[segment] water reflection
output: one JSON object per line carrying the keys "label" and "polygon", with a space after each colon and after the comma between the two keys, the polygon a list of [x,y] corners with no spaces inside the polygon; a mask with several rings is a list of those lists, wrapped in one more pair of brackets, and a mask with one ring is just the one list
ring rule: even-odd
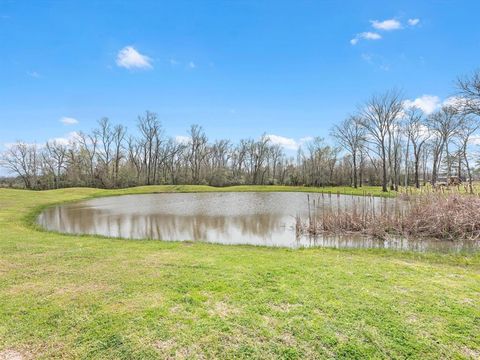
{"label": "water reflection", "polygon": [[[320,236],[313,238],[308,236],[296,237],[294,229],[295,216],[306,217],[313,213],[334,212],[340,209],[359,211],[367,207],[379,212],[388,211],[402,212],[406,208],[405,204],[397,200],[380,198],[297,193],[204,193],[180,194],[157,194],[131,195],[102,198],[48,208],[39,217],[37,222],[47,229],[66,233],[83,234],[91,234],[134,239],[182,240],[204,241],[227,244],[244,244],[291,247],[292,248],[318,246],[341,248],[382,248],[424,251],[430,250],[451,251],[474,250],[479,248],[479,243],[465,242],[414,241],[403,239],[377,240],[352,235],[344,236]],[[307,195],[311,201],[308,207]]]}

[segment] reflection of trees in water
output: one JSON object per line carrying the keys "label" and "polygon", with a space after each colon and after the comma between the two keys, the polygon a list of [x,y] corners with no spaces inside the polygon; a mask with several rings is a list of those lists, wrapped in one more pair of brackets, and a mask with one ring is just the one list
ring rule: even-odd
{"label": "reflection of trees in water", "polygon": [[145,238],[167,240],[210,240],[213,233],[217,234],[215,238],[224,237],[225,243],[233,236],[269,238],[272,234],[281,231],[288,231],[289,226],[285,222],[285,216],[263,214],[234,216],[176,215],[112,214],[106,214],[101,210],[93,208],[86,208],[78,209],[59,206],[45,211],[39,218],[39,223],[48,229],[69,233],[76,233],[99,234],[108,236],[140,239]]}
{"label": "reflection of trees in water", "polygon": [[216,239],[224,237],[223,241],[227,243],[229,239],[239,233],[244,236],[265,238],[278,231],[283,225],[281,218],[275,216],[265,215],[246,215],[232,217],[224,216],[185,215],[181,216],[169,215],[154,216],[156,215],[138,216],[128,216],[118,217],[120,221],[130,222],[132,227],[131,231],[128,237],[139,238],[148,238],[168,240],[211,240],[214,234]]}

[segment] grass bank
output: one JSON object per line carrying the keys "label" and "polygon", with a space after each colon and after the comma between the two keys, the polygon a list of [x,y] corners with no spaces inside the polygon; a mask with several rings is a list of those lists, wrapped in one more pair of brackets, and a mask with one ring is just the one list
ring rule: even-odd
{"label": "grass bank", "polygon": [[[167,186],[163,187],[144,187],[122,190],[68,189],[39,192],[0,189],[0,354],[14,353],[29,358],[161,359],[166,358],[280,358],[285,359],[350,358],[479,358],[480,352],[480,255],[451,255],[403,253],[375,250],[344,250],[322,249],[294,250],[256,247],[107,239],[88,236],[72,236],[36,231],[30,224],[34,212],[50,204],[108,195],[169,191],[289,191],[287,187],[244,187],[224,188]],[[301,191],[337,191],[333,189],[300,188]]]}

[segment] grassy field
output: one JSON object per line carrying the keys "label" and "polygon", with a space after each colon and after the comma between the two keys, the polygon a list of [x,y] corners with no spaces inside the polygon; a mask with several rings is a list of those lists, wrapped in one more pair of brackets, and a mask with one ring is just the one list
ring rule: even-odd
{"label": "grassy field", "polygon": [[[70,236],[40,231],[31,224],[35,214],[43,207],[56,203],[106,195],[169,191],[272,191],[292,190],[285,187],[243,187],[227,188],[158,186],[121,190],[69,189],[39,192],[0,189],[0,357],[13,354],[20,358],[94,358],[98,359],[217,358],[313,359],[334,358],[356,359],[374,358],[453,359],[480,358],[480,255],[453,255],[404,253],[376,250],[344,250],[322,249],[296,250],[152,241],[132,241],[84,236]],[[368,192],[379,194],[379,189],[369,187]],[[343,192],[342,187],[324,191]],[[315,191],[319,189],[302,188],[294,190]]]}

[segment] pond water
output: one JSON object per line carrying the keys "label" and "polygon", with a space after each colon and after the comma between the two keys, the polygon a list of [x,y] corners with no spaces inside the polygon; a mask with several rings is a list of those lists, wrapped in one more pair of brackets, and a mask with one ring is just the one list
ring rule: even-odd
{"label": "pond water", "polygon": [[92,234],[131,239],[154,239],[174,241],[201,241],[225,244],[245,244],[271,246],[279,246],[293,248],[318,246],[342,248],[388,248],[402,250],[433,251],[473,251],[479,248],[479,244],[470,242],[447,242],[427,240],[417,241],[402,239],[381,240],[352,235],[336,236],[297,236],[295,229],[295,217],[307,218],[310,212],[334,212],[338,208],[349,209],[373,206],[378,211],[402,211],[404,204],[400,201],[394,199],[292,192],[266,192],[220,193],[173,193],[130,195],[100,198],[51,207],[42,212],[38,218],[38,223],[46,229],[70,234]]}

